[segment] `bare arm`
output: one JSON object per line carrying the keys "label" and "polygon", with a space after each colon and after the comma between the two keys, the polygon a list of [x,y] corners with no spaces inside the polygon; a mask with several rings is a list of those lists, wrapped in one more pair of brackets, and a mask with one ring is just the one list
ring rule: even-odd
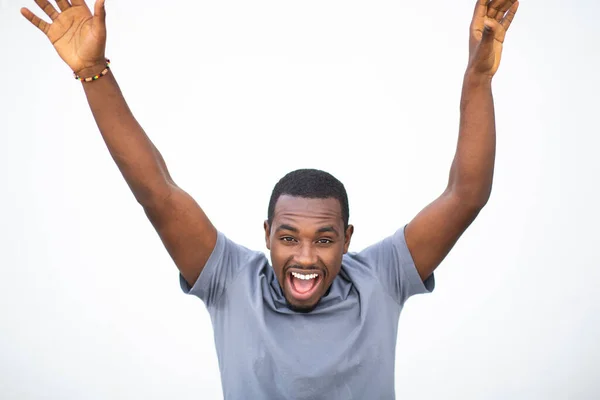
{"label": "bare arm", "polygon": [[[91,83],[82,84],[95,120],[110,153],[138,202],[142,207],[183,276],[190,286],[194,284],[215,246],[217,233],[215,228],[195,200],[187,193],[176,185],[170,175],[162,156],[132,114],[118,86],[113,74],[109,72],[105,77]],[[94,76],[94,71],[82,71],[82,76]]]}
{"label": "bare arm", "polygon": [[[143,206],[150,206],[161,198],[166,198],[169,194],[173,183],[160,154],[132,114],[122,94],[113,74],[109,72],[105,77],[90,83],[82,83],[89,105],[101,134],[111,155],[132,191],[137,201]],[[95,75],[94,68],[89,68],[81,72],[82,76],[91,76]]]}
{"label": "bare arm", "polygon": [[460,109],[461,113],[457,149],[451,168],[447,187],[443,194],[419,213],[406,227],[406,241],[422,280],[428,278],[447,255],[463,233],[475,219],[488,200],[492,189],[496,143],[495,117],[492,90],[492,79],[498,68],[506,32],[515,15],[519,3],[515,0],[478,0],[471,27],[470,60],[464,79]]}
{"label": "bare arm", "polygon": [[[137,200],[144,210],[183,276],[190,285],[194,284],[215,246],[217,234],[216,230],[198,204],[184,191],[175,184],[161,155],[132,114],[121,92],[113,74],[109,73],[97,80],[82,83],[90,107],[99,129],[110,153]],[[83,0],[58,0],[56,9],[46,0],[35,1],[52,21],[50,25],[25,8],[21,10],[24,17],[45,33],[61,57],[78,76],[87,77],[94,76],[104,69],[106,34],[104,0],[96,0],[93,15]]]}
{"label": "bare arm", "polygon": [[461,125],[456,154],[451,169],[448,186],[442,195],[420,212],[406,227],[406,241],[422,279],[426,279],[447,255],[463,233],[474,220],[487,201],[491,191],[495,153],[495,129],[491,82],[467,76],[465,78],[461,108]]}

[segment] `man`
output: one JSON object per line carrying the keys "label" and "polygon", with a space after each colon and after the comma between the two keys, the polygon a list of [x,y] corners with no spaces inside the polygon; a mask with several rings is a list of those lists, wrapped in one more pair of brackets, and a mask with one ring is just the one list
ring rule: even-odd
{"label": "man", "polygon": [[349,224],[348,200],[343,184],[326,172],[310,169],[294,171],[282,178],[274,188],[264,224],[266,246],[270,251],[272,266],[261,252],[253,251],[234,243],[214,227],[197,203],[173,181],[162,157],[132,115],[105,58],[106,34],[104,0],[97,0],[92,14],[83,0],[58,0],[55,7],[46,0],[35,0],[53,22],[46,23],[26,8],[21,13],[47,36],[61,57],[80,79],[96,122],[110,152],[137,200],[149,218],[179,270],[182,290],[202,298],[212,318],[224,396],[233,399],[394,399],[394,359],[399,315],[406,300],[412,295],[433,291],[434,271],[487,202],[491,192],[495,153],[495,122],[491,83],[499,65],[505,35],[518,9],[517,0],[478,0],[470,29],[470,58],[464,78],[459,139],[446,190],[405,226],[392,235],[358,253],[348,253],[354,227]]}

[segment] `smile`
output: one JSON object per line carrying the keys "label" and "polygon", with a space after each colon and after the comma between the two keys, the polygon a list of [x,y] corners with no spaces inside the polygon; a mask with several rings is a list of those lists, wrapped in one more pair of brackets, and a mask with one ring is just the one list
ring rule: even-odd
{"label": "smile", "polygon": [[289,291],[294,299],[301,302],[308,300],[317,292],[323,279],[322,274],[314,272],[310,273],[293,271],[287,274],[287,280]]}
{"label": "smile", "polygon": [[306,275],[294,272],[291,272],[292,276],[295,278],[306,280],[309,280],[314,279],[318,277],[318,274],[314,274]]}

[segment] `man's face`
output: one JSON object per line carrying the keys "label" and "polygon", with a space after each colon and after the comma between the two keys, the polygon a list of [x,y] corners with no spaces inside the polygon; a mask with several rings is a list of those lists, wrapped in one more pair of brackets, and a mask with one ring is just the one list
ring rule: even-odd
{"label": "man's face", "polygon": [[353,230],[352,225],[345,230],[339,201],[333,198],[319,199],[310,199],[286,195],[282,195],[277,201],[271,226],[265,221],[266,244],[271,253],[271,259],[274,270],[290,308],[299,311],[307,312],[313,309],[325,294],[340,270],[343,256],[348,250]]}

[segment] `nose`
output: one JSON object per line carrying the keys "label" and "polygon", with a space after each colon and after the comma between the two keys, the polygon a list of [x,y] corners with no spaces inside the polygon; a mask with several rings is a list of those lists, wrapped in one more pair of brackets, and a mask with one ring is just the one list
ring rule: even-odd
{"label": "nose", "polygon": [[316,248],[310,243],[305,243],[298,247],[298,252],[295,256],[295,263],[302,267],[310,268],[314,267],[317,263],[318,260]]}

